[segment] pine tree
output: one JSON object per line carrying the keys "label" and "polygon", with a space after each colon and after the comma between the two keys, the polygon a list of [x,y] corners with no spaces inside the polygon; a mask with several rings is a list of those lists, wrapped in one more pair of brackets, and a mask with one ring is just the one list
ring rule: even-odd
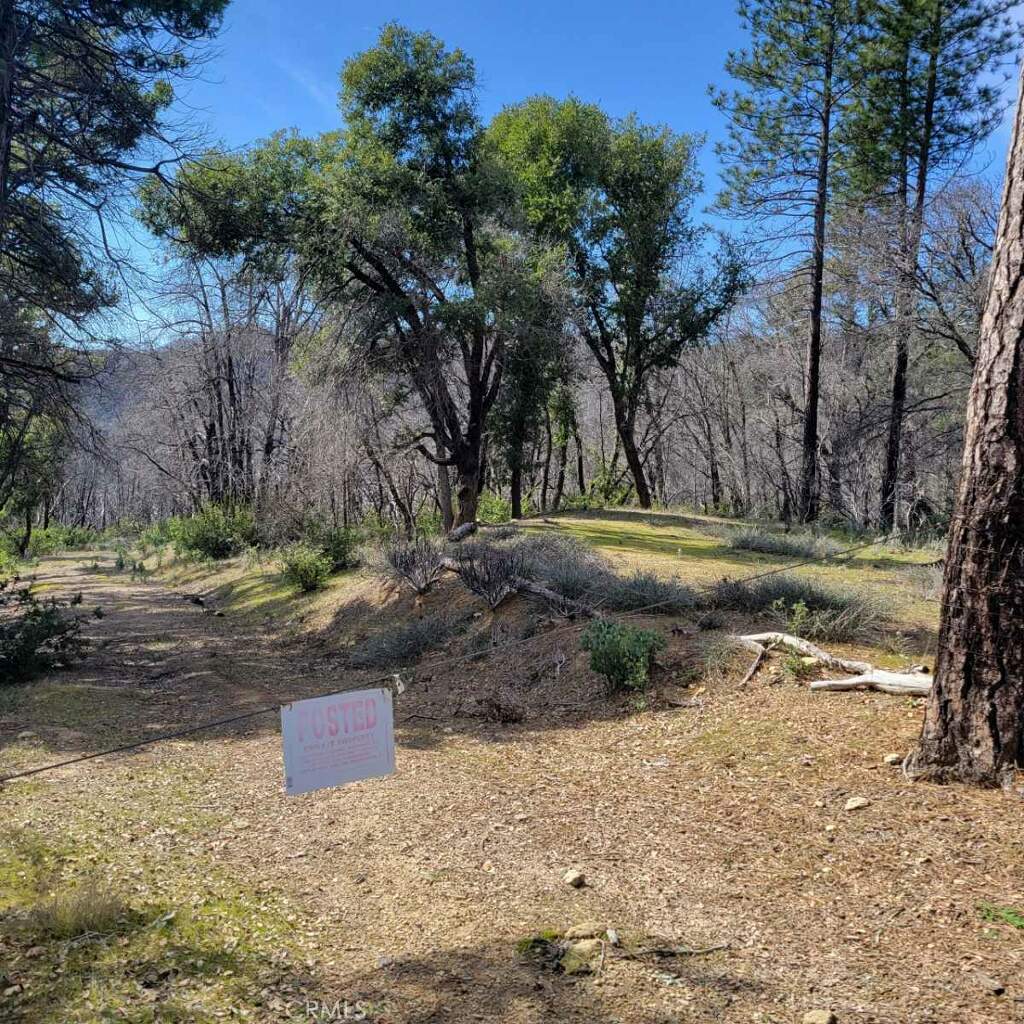
{"label": "pine tree", "polygon": [[740,0],[739,14],[752,39],[749,50],[731,53],[725,68],[741,87],[733,93],[712,89],[713,102],[729,118],[729,138],[718,150],[726,165],[725,187],[718,201],[721,210],[773,226],[773,240],[787,243],[782,255],[799,259],[800,272],[807,275],[808,319],[804,366],[802,453],[798,510],[802,520],[815,520],[819,509],[818,436],[823,290],[827,227],[833,198],[837,149],[836,129],[858,79],[856,56],[865,30],[856,0]]}
{"label": "pine tree", "polygon": [[871,31],[860,52],[865,75],[845,123],[848,186],[891,227],[894,270],[892,350],[888,428],[879,507],[880,526],[886,531],[894,527],[906,403],[908,369],[915,318],[915,291],[926,208],[930,198],[951,171],[956,171],[999,122],[1006,107],[992,77],[1013,51],[1020,36],[1010,16],[1015,0],[875,0],[871,7]]}
{"label": "pine tree", "polygon": [[1024,107],[1018,108],[975,371],[969,402],[958,503],[951,532],[945,578],[935,680],[927,708],[920,746],[912,759],[915,772],[937,778],[996,784],[1011,782],[1016,769],[1024,768],[1024,415],[1024,347],[1021,326],[1024,316]]}

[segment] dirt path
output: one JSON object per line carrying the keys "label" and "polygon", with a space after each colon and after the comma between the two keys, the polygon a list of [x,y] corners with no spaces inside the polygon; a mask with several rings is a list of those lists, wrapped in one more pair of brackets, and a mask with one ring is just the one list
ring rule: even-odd
{"label": "dirt path", "polygon": [[[689,709],[588,717],[564,715],[524,727],[408,720],[400,729],[396,776],[293,799],[283,797],[275,716],[15,783],[0,793],[6,830],[76,847],[62,862],[66,873],[87,866],[121,885],[132,906],[190,907],[197,920],[217,911],[255,951],[245,962],[228,960],[232,939],[188,961],[210,985],[237,982],[223,1016],[262,1021],[327,1019],[318,1007],[359,1003],[370,1021],[732,1022],[793,1022],[815,1007],[833,1009],[840,1021],[960,1024],[1024,1021],[1024,933],[979,913],[979,905],[1024,907],[1024,844],[1020,800],[1000,794],[912,785],[881,762],[886,752],[905,749],[919,727],[920,708],[880,695],[811,696],[800,684],[764,685],[704,694]],[[96,646],[81,667],[0,698],[0,768],[32,764],[307,692],[344,688],[348,677],[335,660],[311,658],[260,628],[207,612],[153,582],[135,582],[85,562],[60,558],[44,565],[42,582],[106,610],[89,628]],[[594,921],[632,940],[654,935],[663,943],[729,948],[700,957],[622,960],[609,950],[600,973],[570,979],[518,958],[515,945],[536,932]],[[25,1022],[88,1020],[89,985],[43,997],[41,955],[4,939],[7,978],[23,988],[9,997],[10,1019]],[[130,1008],[171,1006],[176,976],[125,968],[113,943],[91,966],[93,986],[103,964]],[[584,870],[588,885],[577,891],[561,881],[569,866]],[[185,1017],[128,1015],[127,1020],[219,1019],[193,1011]],[[851,794],[872,801],[861,811],[843,811]],[[982,973],[1007,987],[998,996]]]}

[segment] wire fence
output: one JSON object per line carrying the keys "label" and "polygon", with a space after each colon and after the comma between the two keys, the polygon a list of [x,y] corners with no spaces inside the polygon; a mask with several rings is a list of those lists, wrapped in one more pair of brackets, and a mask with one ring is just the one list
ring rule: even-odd
{"label": "wire fence", "polygon": [[[10,773],[0,777],[0,787],[5,783],[113,755],[128,752],[274,713],[296,700],[339,692],[332,689],[321,694],[308,694],[193,725],[59,761]],[[567,635],[585,628],[583,623],[574,623],[541,633],[497,644],[485,651],[476,651],[453,657],[440,657],[416,666],[417,672],[429,672],[435,669],[448,668],[562,635]],[[741,585],[811,565],[833,562],[875,545],[877,540],[869,540],[838,551],[805,559],[736,579],[726,577],[730,583]],[[673,597],[617,614],[624,618],[645,615],[676,602],[677,598]],[[381,683],[393,684],[402,674],[397,670],[359,681],[359,688],[367,688]]]}

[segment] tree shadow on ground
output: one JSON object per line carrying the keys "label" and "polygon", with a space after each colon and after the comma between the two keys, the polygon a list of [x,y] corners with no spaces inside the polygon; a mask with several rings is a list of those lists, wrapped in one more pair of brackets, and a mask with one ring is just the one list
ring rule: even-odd
{"label": "tree shadow on ground", "polygon": [[[669,958],[653,962],[619,959],[616,949],[606,947],[604,961],[595,960],[591,973],[569,976],[517,954],[514,942],[497,938],[493,944],[438,950],[426,956],[413,955],[383,958],[378,969],[325,983],[326,999],[362,1006],[367,1019],[399,1024],[441,1021],[498,1021],[519,1024],[580,1021],[592,1024],[667,1024],[685,1010],[689,1020],[750,1020],[750,1010],[765,1003],[766,991],[758,981],[741,977],[729,964],[728,953],[717,953],[711,958]],[[730,1007],[740,1011],[730,1019]]]}

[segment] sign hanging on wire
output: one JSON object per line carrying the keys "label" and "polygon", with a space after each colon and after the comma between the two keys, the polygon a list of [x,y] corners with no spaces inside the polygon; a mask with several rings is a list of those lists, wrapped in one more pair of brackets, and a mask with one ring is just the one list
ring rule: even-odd
{"label": "sign hanging on wire", "polygon": [[285,790],[289,796],[366,779],[394,774],[395,767],[394,719],[391,689],[380,688],[341,693],[294,702],[281,707],[281,727],[285,774]]}

